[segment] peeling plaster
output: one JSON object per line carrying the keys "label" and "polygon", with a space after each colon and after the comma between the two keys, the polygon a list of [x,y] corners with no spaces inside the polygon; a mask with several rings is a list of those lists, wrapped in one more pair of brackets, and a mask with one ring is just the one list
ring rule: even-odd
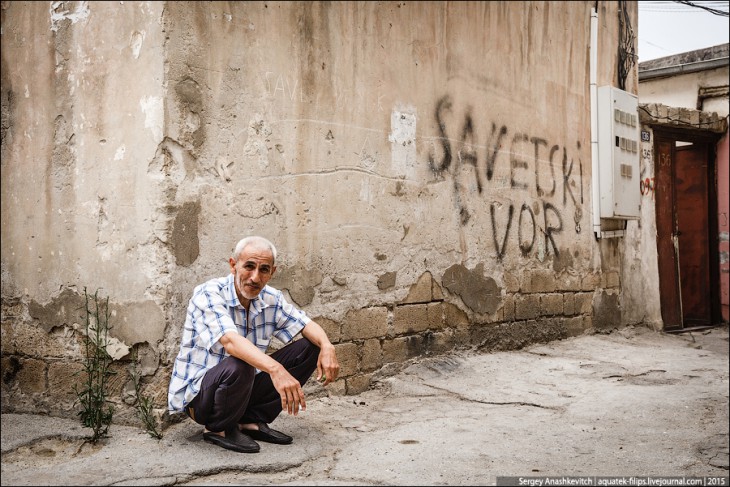
{"label": "peeling plaster", "polygon": [[145,31],[140,32],[135,30],[130,37],[130,41],[129,45],[132,50],[132,54],[135,59],[138,59],[141,49],[142,44],[146,35]]}
{"label": "peeling plaster", "polygon": [[[128,354],[132,345],[145,342],[155,344],[163,339],[165,324],[162,308],[152,301],[148,300],[121,304],[109,302],[110,320],[109,324],[108,351],[116,361]],[[67,326],[83,333],[86,309],[85,297],[69,288],[65,288],[47,304],[41,304],[32,299],[29,304],[28,309],[30,315],[46,333],[51,333],[54,328]]]}
{"label": "peeling plaster", "polygon": [[86,20],[89,16],[90,13],[87,1],[80,1],[72,12],[67,7],[73,2],[59,1],[51,2],[49,11],[50,15],[51,29],[54,32],[58,31],[61,22],[65,19],[71,20],[71,23],[74,24],[82,20]]}
{"label": "peeling plaster", "polygon": [[108,337],[107,342],[106,350],[107,352],[113,360],[119,360],[128,354],[131,348],[114,337]]}
{"label": "peeling plaster", "polygon": [[126,149],[125,145],[123,143],[122,145],[118,147],[116,151],[114,156],[114,160],[123,160]]}
{"label": "peeling plaster", "polygon": [[144,127],[151,130],[155,141],[161,141],[163,130],[163,121],[164,109],[162,97],[152,96],[147,97],[143,97],[140,101],[140,107],[145,116]]}
{"label": "peeling plaster", "polygon": [[409,105],[405,105],[394,108],[391,113],[391,131],[387,139],[391,142],[391,165],[400,175],[413,180],[416,176],[415,171],[417,157],[416,150],[416,124],[417,120],[416,107]]}
{"label": "peeling plaster", "polygon": [[110,304],[113,321],[110,332],[122,342],[132,346],[139,343],[147,343],[154,346],[164,338],[164,332],[166,324],[163,308],[152,300]]}
{"label": "peeling plaster", "polygon": [[43,305],[33,300],[30,301],[28,308],[29,313],[32,318],[38,320],[40,326],[49,334],[54,327],[61,327],[65,325],[72,326],[83,321],[85,312],[85,301],[84,297],[68,288],[66,288],[57,296],[53,298],[49,304]]}

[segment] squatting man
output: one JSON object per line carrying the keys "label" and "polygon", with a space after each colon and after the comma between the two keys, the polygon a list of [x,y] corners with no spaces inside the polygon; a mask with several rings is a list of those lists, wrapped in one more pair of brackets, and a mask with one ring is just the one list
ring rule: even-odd
{"label": "squatting man", "polygon": [[[316,379],[326,385],[338,378],[339,366],[335,349],[322,328],[302,311],[287,302],[281,291],[267,285],[275,273],[277,252],[273,244],[265,238],[254,236],[239,240],[229,261],[231,273],[226,277],[212,279],[196,287],[190,300],[178,355],[175,360],[168,392],[168,408],[171,413],[185,413],[195,422],[204,426],[204,440],[230,450],[248,453],[259,452],[260,446],[255,440],[286,445],[293,441],[292,437],[268,426],[284,410],[295,416],[307,407],[302,387],[317,369]],[[285,346],[268,355],[266,351],[272,337],[279,339]],[[301,332],[301,339],[293,340]]]}

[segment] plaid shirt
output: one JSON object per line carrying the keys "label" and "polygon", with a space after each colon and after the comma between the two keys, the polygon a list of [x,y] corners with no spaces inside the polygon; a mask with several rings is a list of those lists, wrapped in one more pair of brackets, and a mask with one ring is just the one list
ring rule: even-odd
{"label": "plaid shirt", "polygon": [[286,345],[303,329],[310,320],[303,311],[297,309],[285,300],[281,292],[267,285],[251,303],[249,313],[239,301],[235,291],[232,273],[226,277],[213,279],[196,287],[189,304],[179,352],[176,358],[168,391],[168,408],[170,412],[181,412],[199,392],[204,374],[228,356],[219,340],[225,332],[233,331],[245,337],[265,353],[273,335]]}

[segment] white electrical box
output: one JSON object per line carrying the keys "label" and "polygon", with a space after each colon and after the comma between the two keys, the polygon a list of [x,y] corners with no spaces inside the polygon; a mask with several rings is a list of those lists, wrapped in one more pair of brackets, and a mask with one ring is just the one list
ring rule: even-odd
{"label": "white electrical box", "polygon": [[638,219],[640,215],[640,127],[638,117],[638,96],[611,86],[601,86],[597,90],[598,147],[600,217],[618,219]]}

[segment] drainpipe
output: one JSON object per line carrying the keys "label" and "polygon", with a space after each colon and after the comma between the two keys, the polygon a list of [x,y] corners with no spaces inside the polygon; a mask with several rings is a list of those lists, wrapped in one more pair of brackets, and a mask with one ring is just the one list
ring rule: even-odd
{"label": "drainpipe", "polygon": [[597,238],[601,239],[600,202],[600,184],[598,162],[598,139],[597,88],[596,82],[597,74],[597,66],[598,18],[596,8],[591,8],[590,31],[590,106],[591,128],[591,159],[592,181],[593,190],[592,193],[592,215],[593,229]]}

